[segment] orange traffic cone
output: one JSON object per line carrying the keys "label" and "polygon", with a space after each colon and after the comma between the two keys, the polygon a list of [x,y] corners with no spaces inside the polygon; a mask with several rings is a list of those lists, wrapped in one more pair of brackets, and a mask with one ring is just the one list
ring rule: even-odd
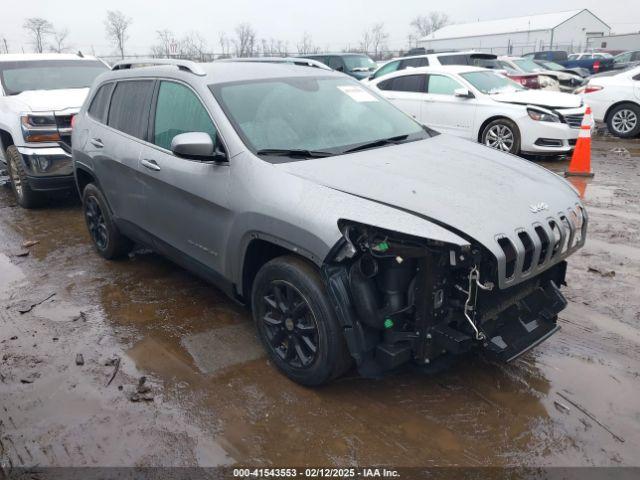
{"label": "orange traffic cone", "polygon": [[575,148],[571,159],[568,171],[565,172],[565,176],[575,176],[592,177],[595,175],[591,170],[591,129],[593,122],[590,106],[587,106],[585,114],[583,118]]}

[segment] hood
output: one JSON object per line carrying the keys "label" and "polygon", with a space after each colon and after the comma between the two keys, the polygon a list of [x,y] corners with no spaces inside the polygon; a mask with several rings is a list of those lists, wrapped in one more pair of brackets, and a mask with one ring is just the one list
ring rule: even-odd
{"label": "hood", "polygon": [[[517,229],[525,229],[533,234],[533,224],[575,207],[579,202],[578,196],[565,180],[547,170],[528,161],[469,141],[445,135],[438,135],[429,139],[339,156],[279,164],[276,168],[282,168],[291,174],[336,190],[384,204],[424,217],[468,238],[473,238],[495,254],[500,255],[496,237],[501,234],[513,238]],[[536,207],[542,204],[549,207],[540,211]]]}
{"label": "hood", "polygon": [[69,108],[80,108],[82,105],[89,91],[89,88],[82,88],[78,89],[42,90],[25,91],[14,96],[15,99],[25,104],[30,110],[35,112],[40,111],[54,111],[63,110]]}
{"label": "hood", "polygon": [[527,105],[535,105],[550,108],[579,108],[583,102],[578,96],[566,93],[540,90],[524,90],[497,94],[489,96],[492,99],[499,102]]}

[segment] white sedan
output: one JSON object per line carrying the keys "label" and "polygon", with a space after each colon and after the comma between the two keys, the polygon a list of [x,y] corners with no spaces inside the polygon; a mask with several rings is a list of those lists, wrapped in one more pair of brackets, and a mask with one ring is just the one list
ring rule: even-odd
{"label": "white sedan", "polygon": [[595,120],[601,122],[606,122],[609,130],[613,135],[624,138],[634,137],[640,135],[640,67],[636,67],[623,71],[613,71],[591,77],[587,85],[576,90],[591,107]]}
{"label": "white sedan", "polygon": [[586,108],[579,96],[557,92],[526,89],[519,84],[491,70],[467,66],[440,66],[418,68],[396,72],[370,81],[369,87],[377,90],[390,101],[422,123],[438,131],[481,142],[488,146],[515,154],[554,155],[569,153],[574,147]]}

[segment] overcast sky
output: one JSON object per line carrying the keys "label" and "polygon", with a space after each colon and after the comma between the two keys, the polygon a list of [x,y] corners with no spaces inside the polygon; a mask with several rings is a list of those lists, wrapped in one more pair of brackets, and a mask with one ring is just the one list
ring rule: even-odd
{"label": "overcast sky", "polygon": [[127,0],[31,0],[27,1],[1,0],[2,8],[0,19],[0,38],[7,38],[10,52],[33,51],[22,26],[24,18],[36,16],[46,18],[58,28],[68,28],[70,32],[68,42],[75,49],[91,53],[92,47],[98,55],[108,55],[115,52],[105,37],[103,23],[107,9],[120,10],[133,19],[126,48],[129,53],[146,54],[156,41],[156,30],[171,29],[178,37],[192,30],[198,31],[206,38],[210,51],[219,52],[218,36],[222,30],[232,37],[234,27],[241,22],[250,22],[257,32],[257,38],[275,38],[288,42],[292,52],[306,30],[312,36],[314,43],[324,49],[340,50],[347,45],[357,45],[364,29],[377,22],[384,22],[388,34],[390,48],[399,48],[406,45],[412,18],[433,10],[443,11],[456,23],[584,8],[588,8],[611,26],[617,34],[640,30],[640,0],[539,0],[535,2],[495,0],[449,0],[445,2],[431,2],[423,0],[368,0],[364,1],[344,0],[191,0],[157,1]]}

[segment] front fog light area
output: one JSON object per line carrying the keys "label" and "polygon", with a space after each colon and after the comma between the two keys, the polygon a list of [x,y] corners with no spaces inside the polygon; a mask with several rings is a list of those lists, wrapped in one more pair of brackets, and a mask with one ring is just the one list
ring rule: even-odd
{"label": "front fog light area", "polygon": [[33,163],[36,168],[41,172],[47,172],[51,165],[49,158],[42,156],[35,156],[33,160]]}

